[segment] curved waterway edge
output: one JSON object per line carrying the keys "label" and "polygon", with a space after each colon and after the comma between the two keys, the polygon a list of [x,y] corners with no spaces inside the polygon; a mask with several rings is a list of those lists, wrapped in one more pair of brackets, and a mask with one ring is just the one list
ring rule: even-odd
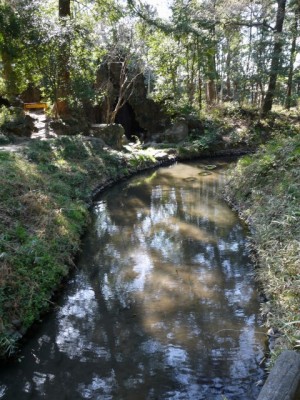
{"label": "curved waterway edge", "polygon": [[[7,390],[3,398],[9,399],[9,392],[15,396],[22,389],[23,398],[36,398],[45,392],[49,399],[63,392],[68,398],[152,399],[157,398],[202,399],[255,399],[259,390],[256,385],[263,375],[259,365],[263,356],[263,344],[259,330],[258,296],[254,286],[254,270],[248,254],[245,226],[223,201],[214,198],[219,192],[219,181],[224,179],[221,165],[223,161],[210,160],[186,165],[180,164],[150,172],[147,177],[140,175],[103,193],[100,200],[95,202],[93,233],[85,238],[85,249],[79,263],[79,268],[62,297],[59,310],[47,318],[32,347],[27,343],[17,373],[19,386]],[[229,307],[228,318],[225,312],[226,303]],[[29,365],[34,365],[30,373]],[[13,380],[12,369],[9,374]]]}

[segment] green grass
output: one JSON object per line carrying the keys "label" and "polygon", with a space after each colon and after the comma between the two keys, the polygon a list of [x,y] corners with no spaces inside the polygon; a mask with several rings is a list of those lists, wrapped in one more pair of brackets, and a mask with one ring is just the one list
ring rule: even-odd
{"label": "green grass", "polygon": [[[21,155],[0,150],[0,356],[9,355],[15,351],[18,340],[41,314],[48,309],[50,299],[73,263],[73,258],[80,249],[81,237],[89,218],[88,208],[91,202],[91,194],[95,188],[143,169],[157,165],[163,161],[167,162],[176,159],[191,159],[216,148],[255,142],[256,137],[251,141],[251,130],[222,144],[220,120],[224,120],[223,128],[230,133],[234,126],[234,121],[225,121],[223,115],[214,121],[212,116],[207,117],[204,134],[194,133],[190,143],[174,146],[170,154],[163,143],[161,149],[144,149],[136,145],[129,145],[124,152],[103,149],[100,141],[77,137],[60,137],[54,140],[42,141],[32,140]],[[299,205],[299,138],[293,129],[293,139],[282,137],[281,141],[274,141],[260,151],[254,158],[247,156],[238,165],[234,178],[229,186],[231,197],[242,211],[244,216],[256,229],[255,237],[262,273],[261,278],[269,298],[267,305],[271,311],[264,310],[268,315],[268,323],[280,327],[291,346],[298,345],[300,327],[297,323],[299,306],[299,279],[296,275],[296,264],[299,260],[299,229],[297,223],[300,214]],[[284,118],[282,125],[273,123],[274,133],[278,135],[279,130],[291,132]],[[270,121],[266,123],[270,129]]]}
{"label": "green grass", "polygon": [[[69,265],[72,265],[72,258],[80,248],[80,238],[88,220],[88,202],[93,188],[108,177],[117,175],[121,168],[121,161],[113,154],[108,154],[95,148],[80,139],[61,138],[55,141],[47,142],[33,141],[23,155],[0,151],[0,262],[0,354],[10,354],[15,348],[15,342],[49,306],[49,300],[63,277],[68,273]],[[13,321],[19,321],[21,325],[18,331],[14,328]]]}
{"label": "green grass", "polygon": [[[68,274],[74,256],[80,250],[81,236],[89,219],[88,209],[91,202],[91,194],[96,187],[131,174],[141,169],[157,165],[155,154],[162,154],[162,150],[149,149],[143,150],[134,146],[127,148],[126,153],[103,149],[100,142],[96,140],[90,141],[80,137],[59,137],[58,139],[46,141],[32,140],[24,150],[22,154],[0,151],[0,324],[0,356],[10,355],[15,351],[18,340],[26,331],[49,307],[51,297],[63,278]],[[169,155],[165,154],[166,161]]]}
{"label": "green grass", "polygon": [[[0,158],[1,194],[0,219],[0,252],[1,256],[0,295],[1,325],[0,343],[15,334],[11,321],[16,320],[22,321],[22,330],[26,330],[47,306],[47,302],[56,284],[67,272],[66,264],[70,255],[79,249],[80,241],[80,234],[83,230],[88,212],[85,204],[81,201],[71,197],[72,187],[70,183],[62,183],[56,172],[52,174],[46,173],[36,164],[19,155],[1,152]],[[59,244],[63,246],[58,253],[57,249]]]}
{"label": "green grass", "polygon": [[268,301],[262,305],[262,312],[265,316],[267,326],[278,328],[282,335],[275,352],[277,356],[284,347],[291,348],[299,348],[300,342],[300,228],[299,220],[300,214],[300,135],[299,135],[277,137],[264,146],[253,156],[247,156],[241,159],[231,175],[231,180],[227,188],[227,195],[253,229],[253,240],[258,259],[258,278],[267,297]]}

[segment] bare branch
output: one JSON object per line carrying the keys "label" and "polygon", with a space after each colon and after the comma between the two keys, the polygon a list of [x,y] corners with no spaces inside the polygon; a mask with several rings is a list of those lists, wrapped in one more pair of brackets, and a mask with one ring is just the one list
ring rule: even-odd
{"label": "bare branch", "polygon": [[190,20],[190,23],[181,23],[176,25],[169,23],[165,21],[160,18],[155,18],[145,14],[141,8],[138,8],[132,0],[127,0],[130,7],[136,14],[139,17],[149,24],[161,30],[166,33],[190,33],[198,37],[203,37],[203,30],[212,30],[216,25],[233,26],[258,27],[262,27],[272,31],[276,30],[264,20],[263,22],[257,22],[237,20],[233,20],[231,19],[224,22],[224,19],[212,18],[202,18],[198,16],[194,19]]}
{"label": "bare branch", "polygon": [[269,30],[274,31],[275,31],[275,28],[270,25],[266,23],[266,21],[261,22],[243,21],[231,21],[225,23],[224,26],[243,26],[251,28],[252,27],[263,27]]}

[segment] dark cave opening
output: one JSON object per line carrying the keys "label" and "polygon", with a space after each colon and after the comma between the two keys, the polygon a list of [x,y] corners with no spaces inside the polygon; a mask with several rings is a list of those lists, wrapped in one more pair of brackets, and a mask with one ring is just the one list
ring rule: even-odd
{"label": "dark cave opening", "polygon": [[135,113],[133,109],[129,103],[127,102],[118,112],[116,117],[115,122],[122,125],[124,128],[126,137],[131,140],[132,136],[135,136],[140,137],[141,135],[144,131],[140,126],[137,120],[136,121]]}

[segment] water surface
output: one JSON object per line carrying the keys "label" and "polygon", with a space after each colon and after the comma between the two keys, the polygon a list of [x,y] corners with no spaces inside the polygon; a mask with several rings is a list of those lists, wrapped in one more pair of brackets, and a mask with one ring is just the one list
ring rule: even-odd
{"label": "water surface", "polygon": [[255,287],[253,267],[247,249],[247,230],[238,218],[220,198],[227,163],[216,160],[214,169],[205,163],[179,164],[136,177],[109,190],[96,202],[93,214],[93,223],[87,236],[77,271],[54,312],[46,320],[33,338],[24,346],[19,362],[0,370],[0,399],[91,399],[144,400],[148,399],[217,400],[221,399],[244,400],[256,399],[260,389],[256,384],[264,374],[259,365],[263,357],[263,339],[258,319],[258,295]]}

